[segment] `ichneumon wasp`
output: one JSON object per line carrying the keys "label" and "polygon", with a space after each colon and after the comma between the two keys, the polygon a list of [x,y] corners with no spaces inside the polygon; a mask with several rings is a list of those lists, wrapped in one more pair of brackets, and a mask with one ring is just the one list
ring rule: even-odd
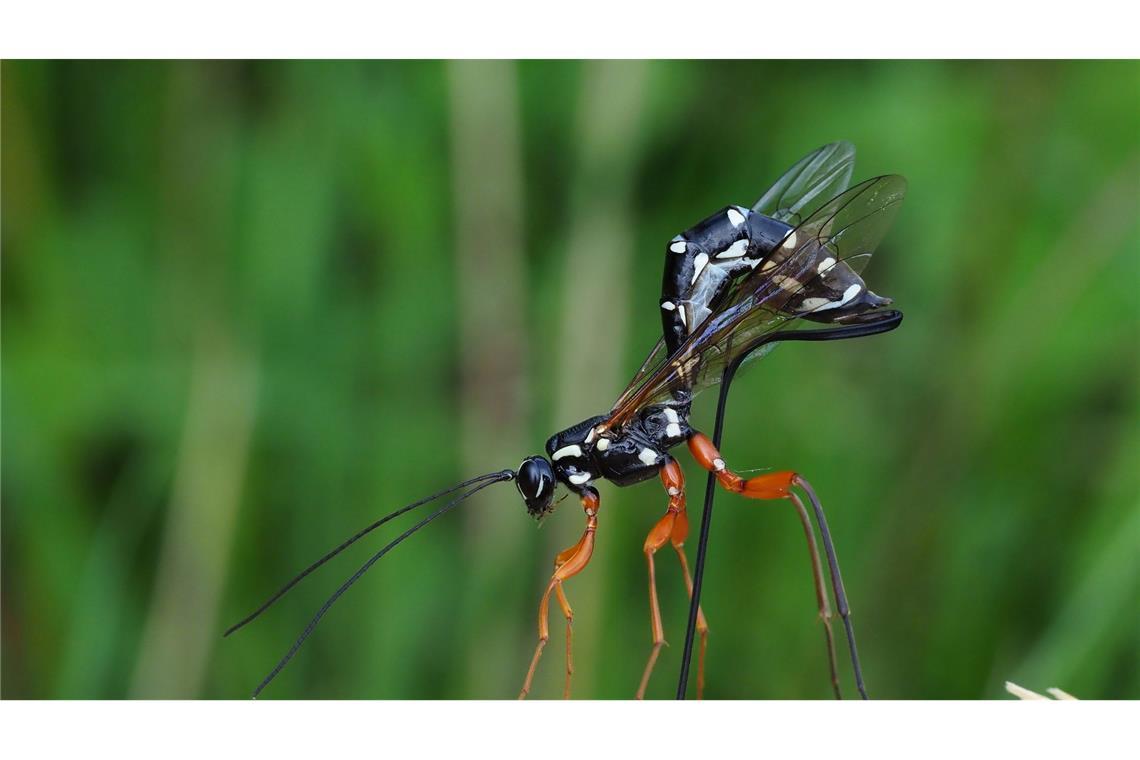
{"label": "ichneumon wasp", "polygon": [[[601,501],[595,482],[605,479],[620,487],[658,477],[669,501],[665,513],[650,530],[643,547],[648,567],[652,645],[636,695],[642,698],[665,640],[656,590],[655,555],[669,543],[678,557],[692,606],[678,696],[683,698],[694,627],[700,638],[697,685],[698,697],[703,693],[708,626],[698,601],[713,484],[750,499],[790,501],[800,517],[808,547],[835,695],[840,693],[828,591],[810,516],[799,493],[811,503],[823,540],[831,586],[844,628],[858,690],[866,698],[845,591],[821,504],[809,482],[792,470],[744,478],[731,470],[718,449],[729,383],[742,362],[764,355],[780,341],[842,339],[888,331],[901,323],[901,312],[884,309],[891,301],[872,293],[859,275],[891,225],[905,194],[906,181],[898,175],[879,176],[849,187],[854,166],[855,146],[839,141],[822,147],[795,163],[751,208],[727,206],[673,238],[667,245],[660,309],[664,334],[609,412],[577,423],[548,438],[544,455],[526,457],[519,467],[477,476],[386,515],[357,533],[299,574],[254,612],[225,632],[227,636],[260,615],[308,574],[377,527],[420,506],[449,497],[447,502],[378,551],[332,594],[254,693],[255,698],[290,660],[336,600],[388,551],[474,494],[496,483],[513,480],[530,515],[539,519],[553,510],[555,490],[561,485],[579,498],[586,525],[579,541],[559,554],[539,605],[538,640],[519,697],[525,698],[549,636],[549,607],[553,595],[566,620],[567,660],[564,695],[569,697],[571,676],[572,614],[563,583],[587,567],[594,549]],[[683,546],[689,531],[684,478],[679,464],[668,452],[684,443],[709,478],[695,577],[691,575]],[[692,398],[701,390],[722,383],[713,440],[689,425]],[[826,328],[795,330],[806,321],[826,324]]]}

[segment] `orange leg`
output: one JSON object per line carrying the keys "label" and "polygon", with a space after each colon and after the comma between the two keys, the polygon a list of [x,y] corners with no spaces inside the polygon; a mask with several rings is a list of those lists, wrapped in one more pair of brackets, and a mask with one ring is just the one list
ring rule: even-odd
{"label": "orange leg", "polygon": [[[842,698],[840,688],[833,633],[831,625],[832,613],[822,571],[820,556],[809,516],[801,500],[790,488],[794,485],[803,486],[802,481],[796,473],[788,471],[771,473],[745,480],[729,470],[719,452],[708,438],[699,432],[689,439],[689,448],[697,462],[705,469],[714,473],[721,486],[731,492],[755,499],[788,499],[795,507],[805,534],[811,562],[820,620],[823,624],[828,655],[831,681],[836,698]],[[841,604],[841,614],[847,607]]]}
{"label": "orange leg", "polygon": [[[651,675],[665,640],[656,586],[654,554],[667,543],[671,542],[679,557],[690,599],[692,595],[692,582],[683,548],[689,527],[685,506],[684,479],[680,466],[673,459],[661,469],[661,480],[669,495],[669,504],[666,514],[660,519],[647,536],[643,549],[647,559],[649,575],[649,591],[653,645],[636,695],[636,699],[643,699]],[[699,658],[698,697],[703,696],[704,668],[708,629],[703,612],[698,610],[698,629],[701,635],[701,650]]]}
{"label": "orange leg", "polygon": [[[556,588],[556,595],[566,621],[566,669],[563,698],[569,699],[573,671],[572,648],[572,633],[573,611],[569,604],[563,587],[560,583]],[[577,553],[585,539],[584,535],[577,543],[557,555],[554,564],[554,571],[556,572]]]}
{"label": "orange leg", "polygon": [[[693,594],[693,583],[683,546],[689,532],[689,523],[686,509],[682,509],[677,515],[671,537],[671,542],[677,554],[682,569],[688,596],[691,602]],[[700,648],[698,658],[697,689],[697,696],[698,700],[702,699],[705,685],[705,665],[707,650],[709,628],[702,609],[698,605],[697,631],[700,636]]]}
{"label": "orange leg", "polygon": [[[597,525],[597,513],[600,502],[597,492],[591,488],[580,498],[587,518],[585,531],[579,542],[573,547],[559,554],[554,572],[540,602],[538,624],[539,640],[518,699],[525,699],[530,690],[538,662],[549,637],[548,615],[551,594],[557,592],[559,601],[567,618],[568,626],[572,618],[572,612],[561,588],[563,582],[582,571],[589,562],[592,555]],[[571,666],[568,658],[566,693],[569,687],[568,683]],[[570,649],[568,640],[568,657]]]}

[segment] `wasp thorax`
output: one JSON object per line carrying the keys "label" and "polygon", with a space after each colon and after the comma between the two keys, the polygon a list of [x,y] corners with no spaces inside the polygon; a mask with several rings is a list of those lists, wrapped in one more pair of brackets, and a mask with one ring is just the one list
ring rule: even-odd
{"label": "wasp thorax", "polygon": [[528,513],[534,517],[539,518],[551,511],[556,481],[552,467],[548,460],[540,456],[532,456],[524,460],[520,466],[516,478],[516,485],[526,505]]}

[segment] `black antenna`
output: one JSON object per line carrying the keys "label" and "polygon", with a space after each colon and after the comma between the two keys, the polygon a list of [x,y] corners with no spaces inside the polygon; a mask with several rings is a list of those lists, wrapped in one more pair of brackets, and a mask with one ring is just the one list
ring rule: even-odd
{"label": "black antenna", "polygon": [[[849,323],[830,328],[801,331],[782,331],[763,336],[726,366],[723,372],[714,426],[713,445],[719,449],[723,432],[725,411],[731,383],[741,364],[753,353],[765,344],[780,341],[828,341],[866,336],[887,332],[901,325],[903,314],[895,309],[861,315]],[[683,701],[686,696],[690,665],[701,592],[716,481],[714,473],[709,473],[707,480],[693,581],[693,587],[676,698]],[[837,560],[821,506],[810,488],[805,488],[813,505],[823,538],[833,590],[837,598],[836,603],[842,617],[859,692],[863,698],[867,699],[845,595]]]}
{"label": "black antenna", "polygon": [[472,484],[491,478],[502,480],[504,475],[508,473],[513,477],[513,471],[506,470],[500,472],[483,474],[457,484],[399,509],[377,520],[348,539],[316,561],[290,581],[253,612],[225,631],[222,637],[227,637],[259,616],[308,575],[352,544],[374,530],[392,519],[427,503]]}
{"label": "black antenna", "polygon": [[256,699],[261,692],[278,674],[292,658],[313,631],[321,619],[334,603],[381,558],[392,549],[430,522],[456,507],[464,500],[487,487],[496,483],[513,479],[515,475],[514,471],[504,470],[496,473],[479,477],[484,478],[491,477],[452,500],[413,526],[377,552],[331,595],[314,616],[288,651],[252,693],[252,698]]}

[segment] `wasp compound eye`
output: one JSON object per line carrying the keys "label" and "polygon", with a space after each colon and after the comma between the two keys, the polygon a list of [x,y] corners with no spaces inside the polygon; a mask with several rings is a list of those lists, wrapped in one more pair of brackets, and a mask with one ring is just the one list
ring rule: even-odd
{"label": "wasp compound eye", "polygon": [[555,488],[555,479],[552,467],[545,458],[538,456],[533,456],[524,460],[519,468],[516,479],[516,485],[526,505],[528,511],[533,517],[538,518],[550,511]]}

